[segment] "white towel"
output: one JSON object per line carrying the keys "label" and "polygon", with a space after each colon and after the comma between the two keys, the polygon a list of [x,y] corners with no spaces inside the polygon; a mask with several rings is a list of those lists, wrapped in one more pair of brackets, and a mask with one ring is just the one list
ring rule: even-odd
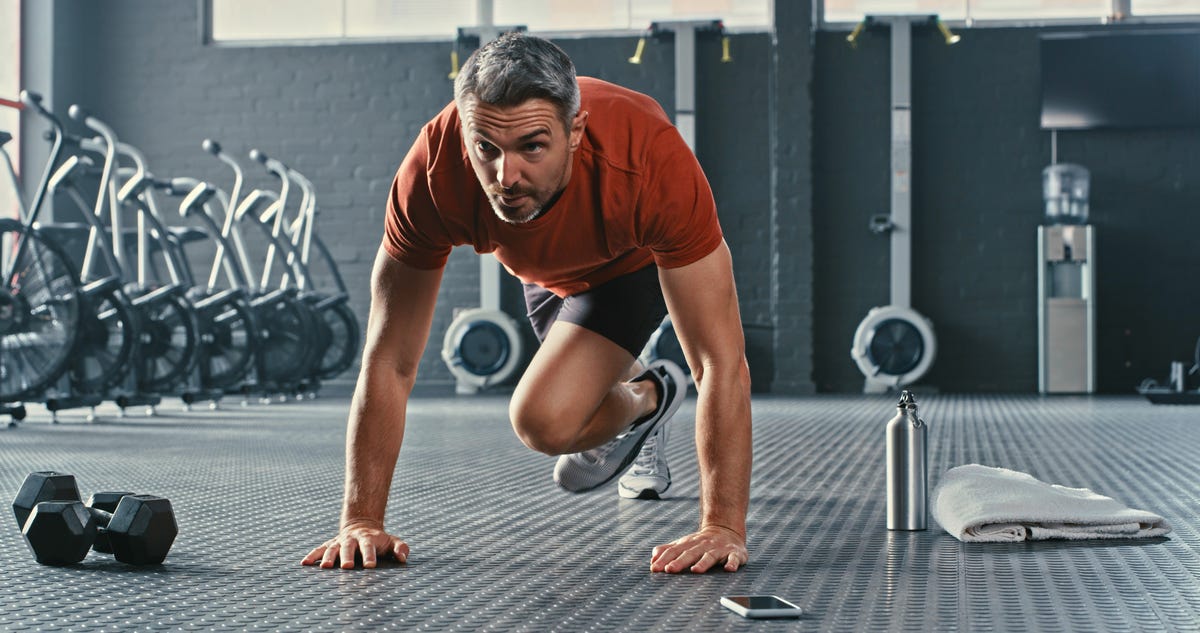
{"label": "white towel", "polygon": [[964,542],[1015,542],[1029,540],[1066,539],[1070,540],[1157,537],[1171,531],[1162,517],[1149,512],[1131,509],[1112,499],[1083,488],[1071,488],[1045,483],[1025,473],[975,464],[954,467],[946,472],[932,493],[931,503],[934,519],[952,535]]}

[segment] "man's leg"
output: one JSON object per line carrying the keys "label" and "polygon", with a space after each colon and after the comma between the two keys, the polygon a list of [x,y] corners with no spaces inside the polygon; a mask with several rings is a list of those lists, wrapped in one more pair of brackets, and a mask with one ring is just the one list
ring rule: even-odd
{"label": "man's leg", "polygon": [[524,287],[529,320],[542,344],[518,385],[509,410],[517,435],[531,448],[559,457],[554,470],[555,481],[565,489],[578,492],[595,488],[615,478],[632,463],[644,444],[660,450],[662,442],[650,440],[670,419],[686,395],[685,377],[681,369],[664,360],[643,369],[635,359],[666,314],[656,268],[652,265],[564,299],[532,284]]}
{"label": "man's leg", "polygon": [[553,324],[516,388],[510,406],[510,415],[515,431],[524,443],[534,449],[552,455],[582,452],[602,445],[628,429],[633,422],[654,412],[660,400],[659,388],[654,380],[625,382],[641,373],[640,367],[629,351],[605,337],[576,324],[560,320]]}

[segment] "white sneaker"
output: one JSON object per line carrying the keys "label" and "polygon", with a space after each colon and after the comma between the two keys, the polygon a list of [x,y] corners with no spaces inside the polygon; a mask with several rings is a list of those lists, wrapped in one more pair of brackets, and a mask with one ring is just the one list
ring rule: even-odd
{"label": "white sneaker", "polygon": [[659,500],[672,483],[666,456],[666,448],[669,426],[665,420],[659,427],[657,431],[647,438],[632,466],[618,481],[618,492],[620,497],[630,499]]}
{"label": "white sneaker", "polygon": [[563,455],[559,457],[554,470],[554,479],[559,486],[571,492],[582,492],[596,488],[607,483],[627,469],[638,455],[647,439],[673,415],[686,396],[686,377],[681,369],[671,361],[664,359],[651,363],[645,372],[630,382],[648,379],[654,380],[659,388],[660,397],[657,409],[647,417],[634,423],[630,429],[600,447],[579,453]]}

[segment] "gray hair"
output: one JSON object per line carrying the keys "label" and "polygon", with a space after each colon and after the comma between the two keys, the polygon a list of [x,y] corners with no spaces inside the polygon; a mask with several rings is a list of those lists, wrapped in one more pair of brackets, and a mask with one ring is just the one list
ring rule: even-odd
{"label": "gray hair", "polygon": [[580,106],[580,96],[574,64],[562,49],[547,40],[513,31],[486,44],[468,58],[459,72],[454,84],[454,98],[459,109],[480,102],[499,107],[509,107],[521,104],[531,99],[544,99],[554,104],[568,129]]}

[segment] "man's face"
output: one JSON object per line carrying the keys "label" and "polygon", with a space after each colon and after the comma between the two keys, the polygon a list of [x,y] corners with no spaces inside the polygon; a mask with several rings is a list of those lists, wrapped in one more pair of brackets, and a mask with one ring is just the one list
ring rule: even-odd
{"label": "man's face", "polygon": [[511,224],[520,224],[538,217],[565,187],[570,178],[573,154],[580,142],[588,113],[580,111],[567,131],[554,104],[543,99],[533,99],[516,106],[500,107],[482,103],[469,104],[460,109],[465,140],[474,171],[498,217]]}

